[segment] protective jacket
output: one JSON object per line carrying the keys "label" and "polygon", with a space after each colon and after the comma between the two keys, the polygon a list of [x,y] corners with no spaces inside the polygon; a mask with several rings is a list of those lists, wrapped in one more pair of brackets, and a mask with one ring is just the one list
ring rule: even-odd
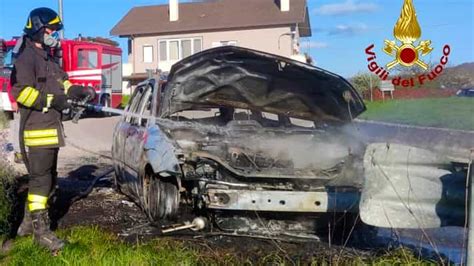
{"label": "protective jacket", "polygon": [[61,68],[55,61],[51,54],[41,48],[36,47],[34,43],[28,38],[24,38],[24,45],[15,62],[11,77],[12,93],[19,105],[21,117],[20,124],[24,124],[24,131],[23,133],[25,146],[30,147],[58,148],[64,146],[64,132],[62,124],[62,113],[50,107],[56,95],[64,95],[66,90],[71,86],[66,73]]}

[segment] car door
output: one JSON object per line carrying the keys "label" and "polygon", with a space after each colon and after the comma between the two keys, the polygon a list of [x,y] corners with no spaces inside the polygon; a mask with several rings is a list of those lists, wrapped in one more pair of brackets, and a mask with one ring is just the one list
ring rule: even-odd
{"label": "car door", "polygon": [[[126,181],[124,159],[125,161],[124,151],[125,141],[130,121],[130,116],[123,115],[120,120],[115,127],[113,138],[112,147],[112,156],[114,161],[114,165],[116,176],[117,185],[122,188],[125,188],[127,184]],[[125,108],[125,111],[128,112],[138,103],[142,94],[142,90],[135,90],[131,96],[129,103]]]}
{"label": "car door", "polygon": [[134,129],[134,126],[131,124],[133,116],[129,115],[130,114],[135,114],[137,111],[144,93],[144,86],[138,86],[135,90],[132,96],[128,107],[127,108],[127,114],[123,116],[122,120],[117,127],[117,137],[115,141],[117,141],[117,152],[119,153],[121,168],[121,178],[120,182],[122,185],[121,189],[126,190],[127,194],[135,194],[136,179],[133,175],[133,169],[130,168],[130,151],[131,147],[127,146],[127,139]]}
{"label": "car door", "polygon": [[150,116],[151,112],[152,94],[153,90],[149,83],[138,88],[140,91],[140,97],[132,107],[131,112],[136,116],[130,116],[126,131],[124,151],[126,174],[128,181],[132,186],[133,193],[139,197],[141,193],[141,186],[139,180],[139,173],[144,164],[143,159],[143,148],[146,136],[146,128],[148,119],[139,116]]}

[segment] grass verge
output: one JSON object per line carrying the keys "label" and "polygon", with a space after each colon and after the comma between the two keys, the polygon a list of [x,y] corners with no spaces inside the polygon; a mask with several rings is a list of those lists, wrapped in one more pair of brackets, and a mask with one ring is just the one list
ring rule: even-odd
{"label": "grass verge", "polygon": [[57,257],[53,257],[46,249],[40,248],[34,244],[31,237],[27,237],[16,240],[13,250],[7,255],[0,255],[0,264],[5,265],[290,265],[294,264],[327,265],[367,264],[376,265],[408,264],[415,265],[421,265],[429,262],[419,260],[411,252],[404,250],[396,250],[392,252],[386,252],[375,258],[344,257],[334,256],[311,258],[302,262],[279,253],[274,253],[251,259],[237,257],[228,252],[216,250],[201,250],[189,247],[184,241],[163,238],[143,243],[131,244],[123,242],[114,236],[105,232],[98,227],[76,227],[71,229],[59,231],[59,236],[68,240],[69,244],[65,248]]}
{"label": "grass verge", "polygon": [[474,98],[462,97],[451,97],[447,98],[433,98],[405,100],[388,100],[384,102],[371,102],[367,103],[367,111],[359,117],[361,119],[388,122],[424,126],[468,130],[474,131]]}
{"label": "grass verge", "polygon": [[196,256],[178,244],[164,240],[154,241],[144,244],[131,245],[121,242],[112,235],[105,232],[97,227],[76,227],[76,228],[59,232],[59,236],[68,240],[69,244],[65,248],[58,257],[53,257],[46,249],[40,248],[34,244],[31,237],[23,238],[16,240],[13,250],[6,256],[1,257],[0,263],[10,265],[178,265],[189,265],[196,260]]}

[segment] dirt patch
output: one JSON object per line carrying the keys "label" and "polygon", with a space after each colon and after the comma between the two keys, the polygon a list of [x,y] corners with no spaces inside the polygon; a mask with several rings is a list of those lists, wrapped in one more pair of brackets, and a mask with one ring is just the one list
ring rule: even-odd
{"label": "dirt patch", "polygon": [[113,188],[107,187],[103,188],[96,188],[88,197],[73,203],[66,215],[59,221],[59,228],[66,228],[78,225],[96,225],[108,231],[116,233],[118,235],[126,235],[128,230],[138,225],[145,225],[149,223],[146,217],[136,205],[131,202],[124,196],[114,191]]}
{"label": "dirt patch", "polygon": [[52,220],[57,222],[58,228],[62,229],[77,225],[94,225],[119,235],[127,235],[126,231],[130,228],[148,223],[147,219],[141,210],[125,196],[117,192],[114,188],[114,180],[112,166],[108,160],[95,157],[84,157],[79,160],[72,160],[65,164],[59,171],[65,178],[58,178],[58,188],[52,207],[53,210],[51,216]]}
{"label": "dirt patch", "polygon": [[158,228],[149,224],[147,218],[140,209],[126,198],[109,187],[98,187],[88,197],[74,203],[66,214],[59,222],[59,228],[66,228],[78,225],[92,225],[116,234],[123,240],[132,243],[147,241],[159,237],[183,243],[185,247],[199,251],[204,257],[232,257],[240,260],[257,262],[266,257],[288,261],[299,261],[310,262],[316,258],[339,258],[343,259],[371,257],[376,253],[355,249],[344,249],[339,246],[330,246],[326,243],[313,241],[305,242],[299,242],[262,239],[224,235],[209,232],[197,233],[186,231],[170,236],[162,236]]}

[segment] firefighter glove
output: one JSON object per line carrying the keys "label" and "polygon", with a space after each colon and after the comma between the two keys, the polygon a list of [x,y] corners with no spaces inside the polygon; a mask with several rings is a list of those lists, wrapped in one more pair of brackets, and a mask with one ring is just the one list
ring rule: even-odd
{"label": "firefighter glove", "polygon": [[59,111],[63,111],[64,110],[72,107],[70,103],[68,103],[68,97],[65,95],[54,95],[54,97],[52,101],[51,107]]}
{"label": "firefighter glove", "polygon": [[91,87],[86,87],[78,85],[72,85],[67,91],[67,96],[72,99],[75,100],[81,101],[87,98],[87,96],[89,100],[93,100],[96,96],[95,90]]}

